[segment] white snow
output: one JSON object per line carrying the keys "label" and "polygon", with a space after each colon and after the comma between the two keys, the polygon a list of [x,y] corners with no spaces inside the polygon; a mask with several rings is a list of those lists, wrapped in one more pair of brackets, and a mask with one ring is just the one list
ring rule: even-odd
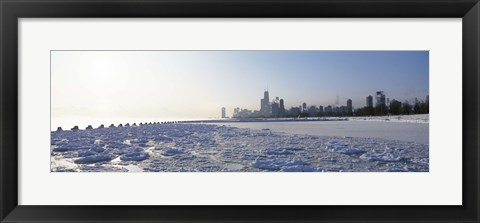
{"label": "white snow", "polygon": [[74,171],[117,172],[137,171],[154,172],[207,172],[230,171],[254,172],[258,171],[313,172],[335,171],[354,172],[407,171],[429,171],[428,144],[406,141],[377,138],[324,136],[317,134],[296,134],[265,129],[240,128],[218,124],[154,124],[137,126],[71,131],[51,131],[51,171],[56,172]]}
{"label": "white snow", "polygon": [[396,122],[411,123],[415,123],[428,124],[429,122],[429,115],[427,114],[422,114],[418,115],[411,115],[381,116],[360,117],[350,117],[347,119],[354,121],[372,121],[391,122]]}
{"label": "white snow", "polygon": [[266,131],[262,129],[268,129],[275,132],[281,132],[289,134],[303,134],[321,136],[372,138],[391,140],[396,140],[412,142],[424,144],[429,144],[429,127],[428,123],[406,122],[380,121],[381,117],[373,117],[380,120],[369,119],[371,120],[362,120],[326,121],[290,121],[268,122],[240,122],[218,123],[220,125],[225,125],[235,127],[252,129],[257,130],[263,130],[266,134],[270,131]]}

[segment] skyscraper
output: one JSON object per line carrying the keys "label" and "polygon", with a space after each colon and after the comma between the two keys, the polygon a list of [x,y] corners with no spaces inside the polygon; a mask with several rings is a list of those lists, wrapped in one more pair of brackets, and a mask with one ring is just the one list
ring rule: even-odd
{"label": "skyscraper", "polygon": [[386,101],[384,92],[382,91],[377,91],[376,94],[376,106],[380,106],[381,105],[385,106],[386,105]]}
{"label": "skyscraper", "polygon": [[366,97],[366,107],[373,107],[373,97],[370,95]]}
{"label": "skyscraper", "polygon": [[279,117],[280,113],[279,104],[275,101],[272,103],[271,104],[272,116],[275,117]]}
{"label": "skyscraper", "polygon": [[350,99],[349,99],[347,101],[347,114],[350,114],[348,115],[352,114],[353,108],[352,104],[352,100]]}
{"label": "skyscraper", "polygon": [[307,112],[307,105],[305,101],[302,105],[302,113]]}
{"label": "skyscraper", "polygon": [[259,110],[262,115],[263,113],[264,105],[265,103],[263,98],[261,98],[260,101],[261,102],[260,105],[260,109]]}
{"label": "skyscraper", "polygon": [[279,104],[280,108],[279,109],[279,114],[280,116],[284,116],[285,114],[284,100],[282,99],[280,99]]}
{"label": "skyscraper", "polygon": [[221,109],[221,116],[222,118],[226,118],[226,109],[227,108],[223,107]]}
{"label": "skyscraper", "polygon": [[260,111],[261,115],[266,116],[270,116],[271,110],[269,99],[269,93],[268,91],[264,91],[264,96],[262,100],[261,98],[261,106]]}

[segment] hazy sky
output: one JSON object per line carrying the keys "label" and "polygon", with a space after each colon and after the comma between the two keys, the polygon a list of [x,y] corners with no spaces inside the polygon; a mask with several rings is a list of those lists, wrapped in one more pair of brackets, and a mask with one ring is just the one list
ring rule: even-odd
{"label": "hazy sky", "polygon": [[387,98],[403,101],[417,97],[423,100],[428,93],[429,85],[429,51],[51,51],[51,61],[52,121],[61,124],[58,120],[72,118],[101,120],[102,118],[137,119],[157,120],[220,117],[222,107],[227,107],[227,115],[231,116],[234,106],[258,111],[264,90],[268,87],[271,99],[277,96],[284,99],[286,108],[299,105],[305,101],[308,105],[335,105],[337,95],[342,106],[348,98],[352,98],[354,107],[364,107],[366,96],[373,95],[378,90],[385,91]]}

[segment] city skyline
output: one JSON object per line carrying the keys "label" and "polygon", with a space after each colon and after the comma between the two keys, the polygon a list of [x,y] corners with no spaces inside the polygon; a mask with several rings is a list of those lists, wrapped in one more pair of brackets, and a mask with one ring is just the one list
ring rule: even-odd
{"label": "city skyline", "polygon": [[52,126],[62,126],[62,120],[71,118],[88,119],[116,118],[147,119],[158,120],[220,117],[219,108],[223,107],[227,108],[227,116],[231,116],[233,108],[239,107],[251,109],[259,109],[258,91],[268,88],[272,93],[270,99],[280,95],[285,101],[285,108],[301,105],[304,101],[312,105],[335,105],[336,100],[343,102],[350,98],[357,109],[365,104],[365,97],[380,89],[398,101],[411,100],[428,95],[429,63],[429,51],[423,51],[52,51],[51,85],[52,89]]}
{"label": "city skyline", "polygon": [[[270,100],[270,92],[265,89],[263,96],[260,100],[260,107],[257,109],[252,109],[237,107],[233,108],[232,117],[234,118],[259,117],[282,117],[295,116],[306,113],[312,116],[324,115],[326,114],[334,116],[343,113],[342,116],[349,116],[354,115],[363,108],[374,108],[379,107],[381,110],[382,106],[386,108],[388,113],[388,109],[392,103],[395,106],[402,106],[406,101],[407,105],[413,105],[417,103],[424,103],[427,107],[426,113],[428,113],[429,95],[427,95],[423,98],[414,98],[414,100],[410,100],[400,101],[395,98],[391,98],[386,95],[384,91],[377,91],[374,93],[375,97],[375,105],[373,102],[373,96],[369,95],[365,97],[365,102],[364,106],[354,107],[353,102],[350,98],[343,103],[339,101],[338,96],[334,104],[323,105],[309,104],[305,102],[297,106],[285,107],[285,100],[281,97],[275,97]],[[225,115],[226,111],[226,107],[221,107],[221,118],[230,118]],[[358,115],[367,115],[369,114],[356,114]],[[411,107],[413,113],[413,106],[412,108]]]}

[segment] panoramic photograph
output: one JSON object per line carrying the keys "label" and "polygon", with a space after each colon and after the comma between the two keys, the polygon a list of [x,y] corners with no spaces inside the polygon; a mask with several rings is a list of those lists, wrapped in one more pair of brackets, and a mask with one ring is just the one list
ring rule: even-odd
{"label": "panoramic photograph", "polygon": [[168,51],[53,51],[51,53],[51,83],[50,172],[429,172],[429,51],[346,51],[290,50]]}

